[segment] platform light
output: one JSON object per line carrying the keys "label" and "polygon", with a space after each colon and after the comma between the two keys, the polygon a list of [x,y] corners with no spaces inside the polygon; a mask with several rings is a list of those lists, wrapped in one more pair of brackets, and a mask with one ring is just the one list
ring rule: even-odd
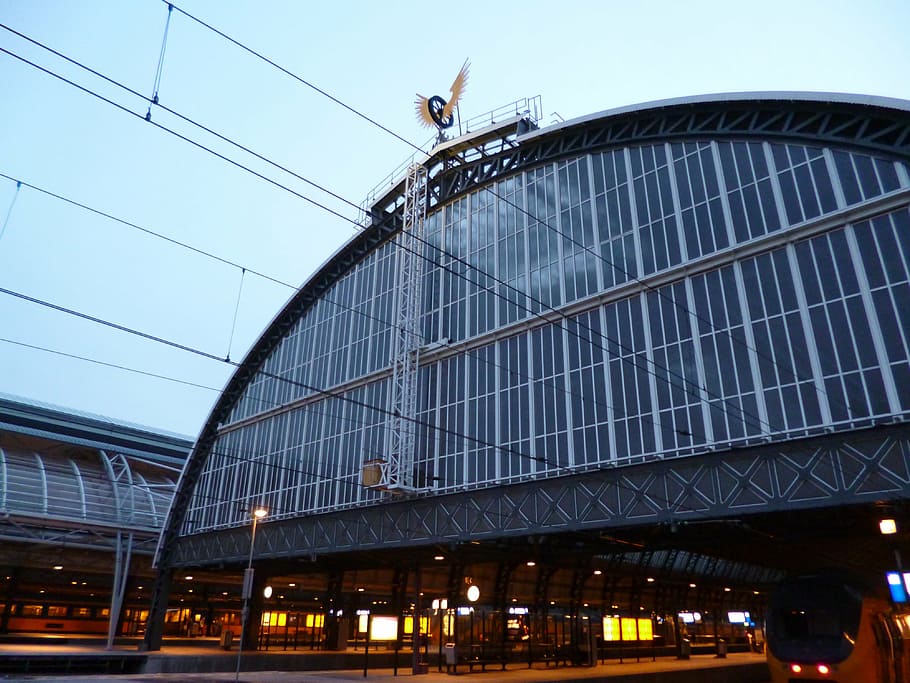
{"label": "platform light", "polygon": [[480,590],[477,586],[472,584],[472,585],[468,587],[466,595],[467,595],[467,599],[471,602],[475,602],[479,599],[480,595]]}
{"label": "platform light", "polygon": [[532,567],[536,566],[536,562],[532,560],[526,562],[526,566],[531,567]]}
{"label": "platform light", "polygon": [[63,569],[63,565],[61,565],[57,564],[59,565],[54,565],[53,568],[54,570],[59,571]]}
{"label": "platform light", "polygon": [[273,593],[273,589],[271,585],[267,585],[264,587],[263,594],[264,598],[267,599],[271,598]]}
{"label": "platform light", "polygon": [[254,577],[254,570],[252,565],[257,527],[257,523],[268,515],[268,510],[260,505],[250,509],[250,515],[252,519],[248,563],[244,575],[241,598],[242,598],[242,606],[240,636],[235,676],[235,683],[239,680],[239,676],[241,665],[246,626],[249,614],[249,600],[251,596]]}
{"label": "platform light", "polygon": [[592,573],[596,576],[598,576],[602,575],[602,571],[598,569],[597,569]]}
{"label": "platform light", "polygon": [[886,518],[879,521],[879,527],[881,534],[886,535],[891,535],[897,533],[897,527],[895,519]]}
{"label": "platform light", "polygon": [[653,583],[657,580],[653,577],[647,577],[646,580],[649,583]]}
{"label": "platform light", "polygon": [[433,557],[435,561],[442,561],[446,558],[442,555],[437,555]]}

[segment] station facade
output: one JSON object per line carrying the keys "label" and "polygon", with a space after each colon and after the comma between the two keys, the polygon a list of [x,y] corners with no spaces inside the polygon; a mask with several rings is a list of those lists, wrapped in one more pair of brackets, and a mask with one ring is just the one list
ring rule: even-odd
{"label": "station facade", "polygon": [[[308,593],[297,598],[344,635],[357,634],[351,610],[420,615],[421,600],[463,604],[465,585],[479,585],[486,616],[465,628],[471,644],[495,636],[545,642],[582,633],[557,625],[585,619],[603,640],[609,616],[675,621],[670,639],[680,637],[680,614],[699,602],[717,615],[761,610],[763,592],[782,576],[824,562],[859,572],[889,561],[892,549],[871,536],[878,513],[904,515],[910,488],[910,160],[910,103],[878,98],[793,92],[685,98],[613,110],[544,128],[520,109],[441,143],[419,163],[426,169],[425,221],[418,236],[403,234],[407,186],[399,182],[371,204],[368,225],[309,279],[270,324],[229,383],[189,457],[158,551],[159,575],[145,647],[160,647],[163,615],[176,573],[189,569],[233,571],[255,564],[258,589],[270,580]],[[416,393],[413,415],[403,415],[415,438],[403,465],[405,486],[383,485],[373,469],[385,467],[403,416],[394,403],[402,265],[417,254]],[[251,509],[267,509],[251,548]],[[277,609],[253,593],[254,616]]]}

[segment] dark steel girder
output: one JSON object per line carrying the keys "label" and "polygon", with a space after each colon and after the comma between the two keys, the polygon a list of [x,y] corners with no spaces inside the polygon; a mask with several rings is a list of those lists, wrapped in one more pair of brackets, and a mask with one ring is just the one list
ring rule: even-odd
{"label": "dark steel girder", "polygon": [[713,101],[661,107],[644,111],[639,110],[579,123],[576,128],[559,127],[551,133],[544,132],[522,141],[519,147],[506,150],[498,155],[487,156],[441,171],[431,181],[432,192],[438,203],[442,203],[487,184],[499,177],[562,158],[628,144],[701,138],[758,138],[813,144],[828,144],[851,147],[904,159],[910,158],[910,117],[902,111],[850,103],[767,100],[737,102],[732,108],[729,102]]}
{"label": "dark steel girder", "polygon": [[[753,515],[877,503],[910,501],[910,425],[901,423],[792,441],[587,472],[447,495],[406,498],[361,508],[264,523],[258,529],[254,554],[257,559],[310,558],[328,555],[586,531],[737,518]],[[243,563],[249,551],[250,534],[247,527],[182,537],[172,550],[172,567]]]}

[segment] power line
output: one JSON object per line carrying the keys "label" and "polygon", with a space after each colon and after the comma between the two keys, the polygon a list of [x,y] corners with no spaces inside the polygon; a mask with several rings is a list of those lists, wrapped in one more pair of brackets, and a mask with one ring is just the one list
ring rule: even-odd
{"label": "power line", "polygon": [[[360,209],[358,205],[291,170],[216,132],[212,129],[184,116],[169,108],[163,107],[164,109],[190,124],[199,128],[273,166],[349,205],[356,209]],[[649,374],[656,374],[647,367],[647,363],[666,371],[669,375],[677,377],[685,385],[691,385],[685,391],[702,402],[699,392],[704,390],[707,395],[711,396],[713,392],[708,392],[706,387],[702,387],[669,368],[662,366],[652,359],[645,359],[645,368],[639,365],[633,349],[628,349],[617,341],[604,336],[603,333],[596,332],[589,327],[583,325],[582,327],[592,333],[615,343],[630,354],[633,361],[626,360],[635,367],[643,370]],[[78,67],[130,93],[151,103],[156,103],[136,91],[65,55],[19,32],[4,25],[0,25],[5,29],[42,48]],[[504,282],[500,279],[481,270],[468,262],[445,251],[441,247],[429,243],[419,238],[417,239],[424,244],[476,271],[484,277],[490,278],[497,284],[508,288],[518,293],[520,297],[525,297],[541,306],[552,310],[567,320],[570,320],[565,314],[559,313],[554,306],[533,298],[529,293],[525,293]],[[574,244],[583,248],[598,257],[608,265],[615,266],[603,257],[590,250],[587,246],[574,240],[561,231],[555,229],[544,219],[538,218],[519,205],[503,197],[488,187],[486,190],[502,201],[515,208],[532,220]],[[764,425],[770,429],[771,425],[767,421],[747,412],[742,406],[730,403],[733,399],[720,396],[713,396],[713,398],[718,399],[724,404],[738,411],[744,423],[749,424],[751,418],[755,421],[760,431]],[[631,278],[650,291],[654,291],[660,296],[670,301],[675,306],[680,307],[678,303],[664,294],[658,289],[651,287],[634,276],[622,270]],[[482,288],[498,297],[503,298],[500,294],[491,288],[459,274],[464,279],[468,282]],[[524,310],[536,317],[544,319],[540,312],[523,305]],[[725,333],[735,342],[739,341],[729,332]],[[359,223],[353,222],[358,229],[364,229]],[[713,324],[701,318],[705,322],[714,329]],[[417,254],[423,259],[429,261],[423,254]],[[682,307],[684,311],[689,312],[688,307]],[[171,133],[169,128],[159,126]],[[770,359],[773,365],[777,365],[776,361]],[[264,176],[253,172],[257,176],[264,178]],[[224,36],[234,43],[234,39]],[[199,145],[209,152],[209,148]],[[509,303],[520,304],[505,299]],[[222,158],[226,158],[216,153],[211,152]],[[244,169],[248,170],[246,166],[240,165]],[[604,348],[600,347],[602,351],[607,352]],[[352,109],[345,104],[346,108]],[[317,204],[324,209],[323,205]]]}
{"label": "power line", "polygon": [[343,102],[327,92],[288,70],[262,54],[238,41],[209,24],[170,2],[163,0],[168,6],[172,7],[185,16],[213,32],[238,47],[270,65],[300,83],[322,95],[402,142],[418,151],[424,151],[408,140],[359,111]]}
{"label": "power line", "polygon": [[[645,290],[653,293],[689,315],[694,315],[697,320],[708,325],[711,330],[726,335],[735,344],[741,345],[761,359],[769,362],[775,367],[789,374],[799,382],[814,380],[813,376],[803,377],[796,366],[790,367],[782,367],[777,359],[768,356],[742,339],[737,339],[730,330],[718,330],[711,321],[705,318],[696,311],[668,296],[659,288],[649,284],[623,267],[610,261],[598,251],[587,246],[529,213],[526,209],[503,197],[490,186],[485,186],[483,190],[490,193],[532,219],[541,223],[564,239],[585,251],[638,284]],[[177,7],[179,12],[225,39],[314,90],[358,116],[368,121],[385,132],[404,142],[419,152],[425,151],[408,140],[403,138],[389,129],[323,90],[314,86],[302,78],[204,21]],[[824,387],[812,381],[815,392],[831,400]],[[754,415],[760,424],[766,424],[770,429],[770,424]],[[170,12],[171,3],[167,0],[161,0],[168,5]],[[724,403],[730,399],[720,398]],[[844,403],[844,407],[851,408],[848,404]],[[741,411],[742,407],[734,406]]]}
{"label": "power line", "polygon": [[141,370],[127,366],[103,361],[42,346],[0,337],[0,342],[40,351],[63,357],[82,361],[158,379],[164,380],[219,393],[222,389],[185,380],[157,373]]}
{"label": "power line", "polygon": [[[63,202],[139,231],[218,262],[234,267],[244,273],[249,272],[267,280],[297,291],[295,286],[274,277],[251,269],[212,253],[173,239],[155,231],[33,184],[18,180],[0,171],[0,177],[5,178]],[[337,301],[333,297],[324,296],[319,300],[345,311],[389,327],[393,326],[391,322],[359,308],[346,305]],[[501,370],[506,370],[510,375],[534,381],[535,378],[504,367],[502,364],[483,358],[481,354],[466,350],[464,353],[486,364]],[[612,406],[575,393],[569,389],[558,385],[554,378],[542,381],[567,396],[574,396],[591,401],[594,405],[611,410]],[[473,284],[473,280],[468,279],[461,273],[450,268],[444,268],[451,274]],[[643,417],[645,421],[659,427],[659,422]],[[239,307],[239,299],[242,286],[241,281],[237,302]],[[234,318],[236,324],[237,309],[235,309]],[[49,349],[44,349],[51,353],[57,353]],[[122,367],[129,372],[132,368]],[[444,344],[451,349],[452,344]],[[163,378],[181,382],[173,378]],[[84,360],[92,360],[76,356]]]}
{"label": "power line", "polygon": [[0,229],[0,238],[1,240],[7,228],[10,218],[21,188],[22,183],[16,182],[16,187],[2,226]]}
{"label": "power line", "polygon": [[[353,225],[359,229],[363,229],[358,222],[303,194],[275,180],[256,171],[249,167],[218,152],[211,148],[159,123],[152,120],[148,123],[190,144],[211,154],[216,157],[257,177],[272,185],[284,190],[301,199]],[[71,80],[37,64],[0,46],[0,51],[49,75],[130,115],[145,121],[145,117],[118,103]]]}
{"label": "power line", "polygon": [[[674,376],[682,382],[682,388],[702,402],[700,391],[704,391],[706,395],[715,399],[719,399],[721,403],[727,405],[727,410],[732,408],[739,412],[745,424],[749,424],[751,418],[756,420],[760,430],[762,425],[766,425],[770,430],[771,426],[767,421],[748,413],[742,406],[729,403],[735,399],[721,396],[715,396],[704,387],[699,386],[684,376],[677,373],[651,359],[646,358],[645,363],[667,372],[668,375]],[[155,124],[159,127],[194,145],[212,153],[221,158],[248,171],[261,178],[291,192],[296,195],[354,224],[357,228],[362,229],[360,225],[317,202],[298,193],[277,182],[250,169],[242,164],[224,156],[205,146],[159,124]],[[210,129],[168,109],[175,115],[235,146],[285,171],[340,200],[354,207],[359,208],[353,203],[319,185],[288,169],[273,162],[245,147],[217,133]],[[581,247],[609,265],[612,265],[604,257],[560,231],[553,228],[545,220],[541,220],[520,206],[501,196],[490,188],[485,188],[493,195],[508,204],[514,207],[534,221],[553,231],[564,239]],[[520,297],[525,297],[544,307],[549,308],[568,321],[572,320],[568,316],[559,312],[551,305],[535,299],[529,294],[516,289],[499,279],[481,270],[475,266],[459,258],[447,253],[436,245],[429,245],[438,251],[460,262],[500,285],[518,292]],[[16,31],[3,26],[8,30],[48,50],[66,60],[114,84],[139,97],[149,100],[142,95],[62,54]],[[6,52],[78,88],[137,116],[135,113],[73,82],[4,50]],[[655,374],[653,370],[639,365],[634,350],[625,348],[622,344],[605,336],[601,333],[582,325],[594,335],[602,337],[619,345],[623,350],[632,354],[630,358],[622,359],[650,374]],[[691,314],[688,308],[670,298],[658,289],[652,287],[619,267],[612,266],[616,269],[626,273],[632,279],[648,290],[656,293],[663,298],[667,299],[675,306]],[[485,286],[468,278],[462,274],[455,274],[472,284],[492,293],[496,296],[512,303],[518,304],[503,297],[491,287]],[[729,330],[717,330],[711,323],[698,316],[702,320],[707,323],[715,332],[724,332],[736,343],[745,344],[746,348],[751,348],[747,343],[736,338]],[[548,322],[552,322],[543,317],[538,311],[522,306],[531,314]],[[776,368],[781,366],[773,359],[768,359]],[[800,375],[790,368],[789,372],[800,379]],[[816,391],[824,392],[816,386]],[[760,353],[756,350],[752,349],[756,353]],[[692,388],[686,388],[687,384]]]}
{"label": "power line", "polygon": [[[153,121],[149,121],[155,126],[244,170],[321,208],[362,230],[363,226],[320,203],[295,191],[284,185],[253,170],[246,166],[215,151],[208,147]],[[550,309],[565,320],[571,320],[566,314],[559,311],[551,305],[537,299],[528,293],[519,290],[498,278],[483,271],[461,258],[444,251],[441,247],[421,240],[425,244],[454,260],[480,273],[494,282],[512,290],[518,293],[520,297],[527,298],[543,307]],[[601,333],[595,331],[586,326],[580,325],[594,335],[605,338],[631,354],[629,358],[623,360],[627,362],[649,374],[655,374],[653,370],[648,369],[647,364],[662,368],[670,375],[676,376],[686,385],[692,385],[692,381],[667,368],[662,366],[652,359],[645,359],[646,366],[641,366],[633,349],[629,349],[618,341],[607,338]],[[142,118],[139,114],[93,91],[4,49],[0,47],[0,50],[40,70],[120,109],[137,117]],[[144,99],[148,99],[143,96],[87,67],[13,30],[3,27],[46,49],[100,77]],[[255,153],[250,151],[250,153],[290,173],[304,181],[326,192],[352,206],[357,207],[354,203],[329,191],[299,175],[282,167]],[[464,279],[468,282],[482,288],[497,297],[504,298],[492,288],[468,279],[465,275],[455,272],[444,266],[439,266]],[[722,403],[737,410],[748,424],[747,416],[749,415],[742,407],[734,404],[729,406],[732,399],[716,396]],[[244,147],[225,138],[207,128],[188,119],[184,119],[191,123],[219,137],[244,150],[249,151]],[[505,300],[521,306],[534,316],[549,323],[553,322],[546,318],[539,312],[519,303]],[[694,384],[694,388],[684,389],[689,393],[698,398],[699,402],[703,401],[698,392],[705,389]],[[553,230],[546,221],[542,221],[526,211],[521,211],[549,229]],[[760,429],[762,423],[768,424],[759,418],[750,416],[756,420]],[[646,421],[654,422],[643,416]],[[601,345],[601,350],[606,351]],[[562,234],[555,230],[556,234]]]}
{"label": "power line", "polygon": [[[292,193],[349,222],[359,229],[364,229],[360,224],[330,209],[324,205],[304,196],[281,184],[254,171],[248,167],[225,156],[162,125],[152,121],[152,124],[206,151],[243,169],[248,171],[254,175]],[[421,239],[422,243],[470,269],[477,271],[484,277],[489,278],[495,283],[514,291],[522,298],[527,298],[543,307],[551,309],[563,318],[569,320],[568,316],[558,311],[551,305],[536,299],[529,294],[521,291],[498,278],[485,272],[463,259],[445,251],[440,247]],[[359,208],[356,204],[340,196],[286,168],[277,164],[266,158],[200,124],[177,113],[171,112],[184,120],[202,129],[276,167],[350,205],[355,208]],[[64,55],[4,25],[0,25],[4,28],[45,49],[79,67],[141,98],[148,100],[143,95]],[[121,110],[139,117],[136,113],[108,99],[53,72],[48,70],[5,50],[0,48],[3,51],[81,90],[111,104]],[[449,267],[438,264],[431,261],[429,262],[477,286],[499,298],[505,298],[492,287],[485,285],[470,279],[464,274],[453,270]],[[641,367],[632,349],[628,349],[617,340],[606,338],[632,354],[632,360],[626,359],[626,361],[650,374],[654,373],[647,366]],[[527,312],[547,322],[552,322],[543,317],[539,312],[519,302],[504,299],[509,303],[521,306]],[[586,329],[594,335],[603,337],[603,334],[595,331],[586,326],[579,326]],[[746,413],[741,407],[733,405],[745,418]],[[650,422],[656,426],[657,424],[653,419],[643,416],[644,421]],[[656,367],[662,367],[652,360],[646,360],[646,363],[650,363]],[[676,374],[668,368],[663,368],[671,375]],[[680,375],[679,377],[685,383],[690,382]],[[730,400],[719,397],[722,402],[726,403]],[[425,260],[430,260],[425,255],[418,255]],[[121,221],[133,227],[138,227],[133,224]],[[598,346],[602,351],[606,352],[603,346]],[[696,392],[689,390],[701,400]],[[97,212],[108,217],[112,217],[102,212]],[[239,264],[231,264],[237,267],[242,268]],[[78,205],[87,208],[80,204],[73,202]]]}
{"label": "power line", "polygon": [[279,285],[296,290],[297,286],[218,255],[214,253],[194,246],[111,214],[34,184],[17,179],[0,171],[0,177],[11,181],[68,204],[157,238],[229,266],[245,271],[251,274]]}
{"label": "power line", "polygon": [[[0,292],[18,298],[106,326],[130,334],[236,367],[240,367],[240,363],[221,358],[207,352],[137,330],[13,291],[0,287]],[[409,416],[405,418],[419,427],[467,441],[527,460],[542,463],[555,470],[570,473],[576,473],[576,467],[553,462],[543,456],[534,456],[511,447],[493,443],[473,436],[416,419]],[[334,399],[391,417],[392,411],[349,396],[341,391],[320,389],[309,384],[260,369],[259,374],[274,380],[289,383],[326,398]],[[336,419],[345,419],[337,415],[330,415]],[[251,463],[256,459],[250,458]],[[692,511],[697,512],[693,507]]]}

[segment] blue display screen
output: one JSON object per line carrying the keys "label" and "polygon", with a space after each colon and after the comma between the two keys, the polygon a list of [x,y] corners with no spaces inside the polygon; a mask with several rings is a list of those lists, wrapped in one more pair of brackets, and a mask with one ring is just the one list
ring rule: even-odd
{"label": "blue display screen", "polygon": [[903,578],[899,572],[887,572],[886,576],[892,600],[896,603],[906,603],[908,600],[907,590],[904,583]]}

